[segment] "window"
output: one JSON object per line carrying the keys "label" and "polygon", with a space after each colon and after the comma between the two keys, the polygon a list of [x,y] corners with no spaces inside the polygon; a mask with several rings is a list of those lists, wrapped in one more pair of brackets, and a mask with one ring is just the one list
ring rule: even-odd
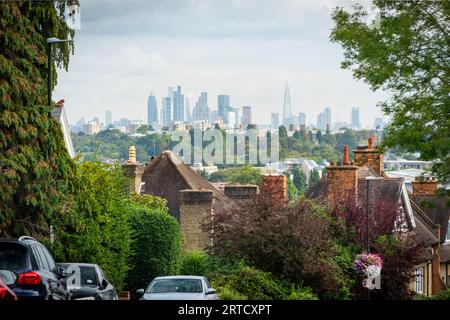
{"label": "window", "polygon": [[27,248],[21,245],[16,244],[12,243],[5,242],[0,244],[0,269],[17,270],[25,269],[28,267],[27,252]]}
{"label": "window", "polygon": [[48,250],[44,247],[41,247],[41,248],[48,263],[50,272],[51,271],[53,271],[57,268],[56,267],[55,263],[51,255]]}
{"label": "window", "polygon": [[201,280],[197,279],[162,279],[160,280],[156,280],[151,286],[149,292],[152,293],[199,293],[203,292]]}
{"label": "window", "polygon": [[37,266],[39,270],[44,270],[44,261],[43,263],[42,258],[39,251],[37,250],[37,246],[35,245],[31,247],[32,253],[33,251],[33,256],[36,262]]}
{"label": "window", "polygon": [[450,220],[448,223],[446,237],[446,241],[449,242],[450,242]]}
{"label": "window", "polygon": [[37,245],[36,244],[35,249],[42,263],[42,269],[49,271],[51,271],[49,263],[46,258],[42,247]]}
{"label": "window", "polygon": [[416,293],[423,293],[423,288],[424,272],[424,268],[419,268],[417,269],[416,270]]}

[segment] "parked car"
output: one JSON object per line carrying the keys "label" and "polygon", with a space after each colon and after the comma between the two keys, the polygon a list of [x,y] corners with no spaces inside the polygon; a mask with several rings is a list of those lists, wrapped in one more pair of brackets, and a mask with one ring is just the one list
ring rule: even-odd
{"label": "parked car", "polygon": [[0,301],[11,301],[18,300],[17,296],[16,295],[8,286],[14,284],[17,279],[18,275],[14,272],[9,270],[0,270]]}
{"label": "parked car", "polygon": [[45,246],[32,237],[24,236],[17,239],[0,239],[0,270],[9,270],[14,272],[18,275],[14,283],[7,285],[16,294],[19,299],[44,299],[65,300],[69,298],[69,294],[65,280],[65,272],[57,267],[52,256]]}
{"label": "parked car", "polygon": [[140,300],[217,300],[219,299],[215,289],[212,288],[206,278],[201,276],[166,276],[164,277],[157,277],[151,282],[146,290],[142,289],[137,290],[137,293],[143,295]]}
{"label": "parked car", "polygon": [[59,263],[58,266],[64,268],[67,275],[67,285],[71,294],[71,299],[78,300],[118,300],[118,295],[113,285],[108,281],[100,267],[96,264],[78,263]]}

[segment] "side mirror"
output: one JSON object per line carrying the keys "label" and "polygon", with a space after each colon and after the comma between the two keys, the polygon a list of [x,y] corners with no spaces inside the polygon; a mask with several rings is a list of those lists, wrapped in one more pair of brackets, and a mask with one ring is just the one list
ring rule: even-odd
{"label": "side mirror", "polygon": [[65,268],[61,267],[57,267],[57,272],[59,277],[62,278],[66,278],[67,276],[67,272]]}
{"label": "side mirror", "polygon": [[146,292],[145,291],[144,289],[139,289],[135,291],[137,292],[135,293],[142,295]]}
{"label": "side mirror", "polygon": [[108,285],[109,284],[107,280],[103,279],[101,285],[103,289],[107,287]]}
{"label": "side mirror", "polygon": [[216,292],[216,290],[212,288],[208,288],[206,291],[207,296],[208,295],[211,294],[215,294]]}

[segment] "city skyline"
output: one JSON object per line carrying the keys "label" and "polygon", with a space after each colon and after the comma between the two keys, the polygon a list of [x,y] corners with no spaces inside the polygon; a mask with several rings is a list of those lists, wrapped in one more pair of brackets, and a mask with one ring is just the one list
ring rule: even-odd
{"label": "city skyline", "polygon": [[[252,1],[209,2],[181,1],[167,3],[134,1],[133,5],[112,1],[106,6],[101,3],[81,0],[81,28],[75,32],[75,54],[72,58],[68,73],[59,70],[58,85],[54,93],[54,99],[65,98],[69,122],[74,122],[82,116],[89,118],[103,114],[109,109],[118,117],[147,118],[145,105],[150,91],[155,93],[159,105],[168,85],[175,83],[182,84],[184,96],[191,101],[196,101],[200,92],[206,92],[215,99],[219,94],[231,96],[232,106],[252,105],[255,123],[270,124],[270,114],[276,112],[282,114],[284,83],[289,82],[292,113],[295,117],[301,112],[307,114],[308,124],[326,105],[335,109],[336,121],[343,121],[338,116],[347,114],[352,107],[359,106],[362,128],[374,124],[374,118],[383,116],[376,104],[388,97],[382,92],[372,93],[367,85],[352,78],[351,72],[339,69],[343,51],[340,47],[331,43],[328,38],[332,23],[330,18],[331,8],[337,5],[350,6],[354,1],[279,1],[275,7],[272,3],[257,4]],[[165,23],[169,15],[179,17],[177,25]],[[108,14],[100,14],[106,7]],[[266,23],[271,16],[271,24]],[[174,45],[178,50],[170,50]]]}

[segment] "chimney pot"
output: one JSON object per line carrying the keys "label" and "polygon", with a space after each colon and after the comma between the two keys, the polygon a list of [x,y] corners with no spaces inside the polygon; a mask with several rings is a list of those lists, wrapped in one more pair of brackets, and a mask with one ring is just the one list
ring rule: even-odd
{"label": "chimney pot", "polygon": [[350,164],[348,150],[348,145],[344,145],[344,150],[343,161],[343,165],[348,165]]}
{"label": "chimney pot", "polygon": [[371,135],[368,139],[368,149],[374,149],[373,141],[373,137]]}

